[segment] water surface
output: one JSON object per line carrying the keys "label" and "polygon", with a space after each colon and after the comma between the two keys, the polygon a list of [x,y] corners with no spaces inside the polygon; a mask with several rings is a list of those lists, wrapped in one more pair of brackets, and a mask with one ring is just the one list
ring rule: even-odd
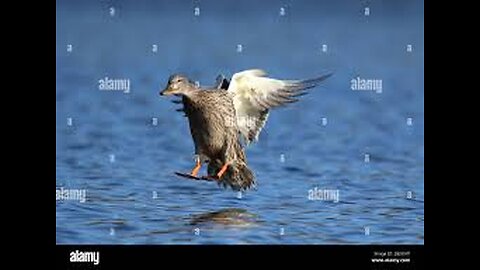
{"label": "water surface", "polygon": [[[398,3],[370,1],[370,17],[363,16],[364,5],[357,1],[288,1],[244,1],[233,6],[222,1],[201,1],[200,16],[194,16],[194,3],[186,1],[114,1],[115,14],[111,17],[109,2],[89,1],[57,1],[56,98],[56,187],[86,190],[86,201],[56,201],[56,243],[145,244],[410,244],[424,244],[424,202],[423,9],[422,1],[402,1]],[[215,183],[190,181],[176,177],[174,171],[189,171],[193,166],[193,145],[185,118],[175,111],[178,106],[158,96],[158,89],[163,88],[170,73],[182,72],[209,86],[220,72],[228,76],[247,68],[263,68],[276,78],[294,79],[312,77],[327,71],[334,71],[334,75],[298,103],[273,111],[258,143],[247,149],[249,163],[258,180],[257,189],[241,194],[219,188]],[[351,91],[350,79],[358,77],[383,80],[383,93]],[[106,77],[131,80],[130,93],[99,91],[98,80]],[[309,200],[309,191],[316,188],[338,190],[339,201]],[[285,16],[278,15],[281,6],[287,7]],[[152,44],[157,44],[158,52],[152,52]],[[411,53],[406,51],[407,44],[413,45]],[[328,45],[326,53],[322,51],[322,44]]]}

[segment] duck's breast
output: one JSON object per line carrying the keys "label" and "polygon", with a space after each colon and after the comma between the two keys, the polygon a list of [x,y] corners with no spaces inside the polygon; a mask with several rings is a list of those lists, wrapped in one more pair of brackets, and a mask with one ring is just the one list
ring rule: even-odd
{"label": "duck's breast", "polygon": [[236,135],[236,124],[235,111],[231,99],[224,91],[211,90],[207,91],[202,91],[200,95],[193,100],[189,100],[189,104],[186,105],[190,128],[196,149],[197,154],[204,154],[212,158],[220,158],[223,154],[226,148],[226,144],[232,137]]}

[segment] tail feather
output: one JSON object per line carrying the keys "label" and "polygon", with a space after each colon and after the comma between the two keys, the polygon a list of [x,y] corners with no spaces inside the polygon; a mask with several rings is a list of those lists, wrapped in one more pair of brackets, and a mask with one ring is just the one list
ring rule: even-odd
{"label": "tail feather", "polygon": [[[255,187],[255,178],[253,173],[243,161],[238,161],[231,165],[222,177],[218,183],[225,188],[230,187],[235,191],[246,190]],[[217,174],[220,170],[223,165],[220,160],[210,161],[208,168],[208,174],[212,176]]]}
{"label": "tail feather", "polygon": [[239,183],[238,187],[239,188],[235,190],[246,190],[251,188],[255,186],[255,179],[253,173],[248,167],[247,165],[243,163],[238,166],[237,165],[238,173],[234,176],[236,184],[237,183]]}

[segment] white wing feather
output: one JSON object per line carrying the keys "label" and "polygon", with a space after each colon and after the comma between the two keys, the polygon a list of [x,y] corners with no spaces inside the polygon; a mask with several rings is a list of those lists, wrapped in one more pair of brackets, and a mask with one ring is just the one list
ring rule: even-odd
{"label": "white wing feather", "polygon": [[232,95],[237,118],[237,125],[240,133],[248,144],[254,140],[258,140],[258,136],[266,122],[268,117],[269,109],[297,101],[296,97],[305,94],[304,90],[314,87],[321,81],[330,76],[332,74],[327,74],[315,79],[307,80],[281,80],[265,77],[267,74],[263,70],[257,69],[243,71],[235,74],[234,73],[227,91]]}

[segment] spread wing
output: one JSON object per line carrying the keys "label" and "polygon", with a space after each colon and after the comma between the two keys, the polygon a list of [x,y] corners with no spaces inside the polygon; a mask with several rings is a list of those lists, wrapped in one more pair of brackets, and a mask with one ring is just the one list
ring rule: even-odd
{"label": "spread wing", "polygon": [[281,106],[298,101],[298,97],[308,93],[304,90],[315,87],[322,81],[332,75],[331,73],[326,74],[314,79],[302,80],[280,80],[266,77],[267,74],[262,70],[256,69],[244,71],[234,74],[227,91],[232,94],[234,106],[236,111],[238,129],[247,144],[257,139],[268,118],[269,109]]}

